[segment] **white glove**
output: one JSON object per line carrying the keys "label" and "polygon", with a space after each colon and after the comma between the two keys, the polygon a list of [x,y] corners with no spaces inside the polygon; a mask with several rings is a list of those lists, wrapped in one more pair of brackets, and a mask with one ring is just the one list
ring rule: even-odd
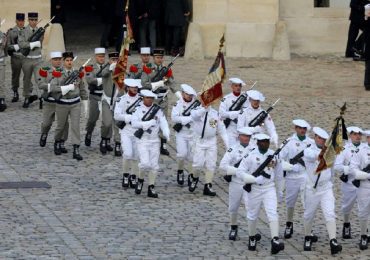
{"label": "white glove", "polygon": [[154,119],[151,120],[142,122],[143,126],[143,130],[147,130],[151,127],[155,125],[156,125],[156,120]]}
{"label": "white glove", "polygon": [[15,51],[18,51],[20,48],[18,44],[16,44],[12,47],[14,47]]}
{"label": "white glove", "polygon": [[181,120],[181,124],[184,125],[185,125],[193,121],[191,117],[192,116],[186,116],[188,117],[183,117]]}
{"label": "white glove", "polygon": [[164,87],[164,82],[165,81],[161,80],[160,81],[152,83],[151,82],[152,91],[156,91],[159,87]]}
{"label": "white glove", "polygon": [[83,113],[85,118],[88,118],[89,110],[88,100],[82,100],[81,103],[82,101],[82,105]]}
{"label": "white glove", "polygon": [[109,67],[110,72],[111,71],[115,70],[116,64],[117,63],[112,63]]}
{"label": "white glove", "polygon": [[253,175],[249,174],[243,174],[243,179],[244,183],[248,184],[252,183],[256,183],[256,179]]}
{"label": "white glove", "polygon": [[261,185],[265,184],[264,183],[264,177],[263,176],[260,176],[256,177],[256,178],[255,182],[256,180],[256,184]]}
{"label": "white glove", "polygon": [[75,88],[74,84],[68,84],[70,85],[61,86],[61,89],[62,95],[66,95],[69,91],[73,91]]}
{"label": "white glove", "polygon": [[288,162],[283,160],[282,163],[283,172],[284,171],[292,171],[293,167],[293,165],[289,163]]}
{"label": "white glove", "polygon": [[51,87],[50,82],[47,87],[47,92],[50,93],[51,91]]}
{"label": "white glove", "polygon": [[349,170],[350,170],[349,166],[343,166],[343,171],[344,175],[348,175],[349,174]]}
{"label": "white glove", "polygon": [[125,114],[124,116],[124,120],[127,124],[131,122],[132,115],[129,114]]}
{"label": "white glove", "polygon": [[40,48],[41,48],[41,42],[40,41],[36,41],[34,42],[30,42],[30,49],[32,50],[37,47]]}
{"label": "white glove", "polygon": [[356,170],[354,171],[355,175],[355,179],[360,180],[365,180],[370,178],[370,174],[369,174],[366,172],[360,170]]}
{"label": "white glove", "polygon": [[301,166],[297,163],[298,164],[294,164],[291,171],[294,172],[300,172],[301,170]]}
{"label": "white glove", "polygon": [[235,175],[237,170],[238,169],[233,166],[227,166],[226,176],[227,175]]}
{"label": "white glove", "polygon": [[232,120],[236,119],[240,113],[239,111],[232,111],[230,112],[229,113],[229,118]]}
{"label": "white glove", "polygon": [[103,85],[102,84],[102,78],[97,78],[97,86]]}

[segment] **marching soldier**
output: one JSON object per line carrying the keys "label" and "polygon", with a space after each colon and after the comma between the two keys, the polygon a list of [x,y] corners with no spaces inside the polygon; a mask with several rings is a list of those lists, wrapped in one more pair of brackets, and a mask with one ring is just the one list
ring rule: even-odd
{"label": "marching soldier", "polygon": [[225,127],[219,116],[218,112],[210,106],[206,107],[202,105],[191,111],[191,115],[193,122],[194,143],[193,158],[193,167],[194,173],[189,175],[189,191],[194,192],[197,186],[202,168],[205,167],[205,182],[203,191],[203,195],[210,196],[215,196],[217,193],[212,190],[212,182],[216,168],[217,154],[217,131],[221,136],[227,150],[228,148],[228,139]]}
{"label": "marching soldier", "polygon": [[237,238],[238,229],[237,220],[238,210],[243,200],[246,208],[248,204],[247,201],[247,194],[243,189],[244,181],[235,175],[242,159],[246,157],[254,148],[249,147],[249,142],[252,134],[253,134],[252,128],[246,127],[238,129],[239,137],[239,143],[234,145],[227,150],[222,159],[219,167],[222,171],[224,175],[224,179],[229,183],[229,204],[228,209],[230,217],[230,223],[231,227],[229,235],[229,240],[236,240]]}
{"label": "marching soldier", "polygon": [[[256,118],[257,115],[263,110],[259,104],[265,100],[265,98],[262,93],[256,90],[249,90],[248,95],[250,104],[248,104],[247,108],[242,110],[238,117],[237,128],[248,126],[251,121]],[[274,123],[270,115],[268,115],[265,119],[261,125],[254,127],[254,134],[260,133],[264,133],[267,131],[271,139],[271,143],[276,147],[278,146],[278,137]]]}
{"label": "marching soldier", "polygon": [[109,65],[109,63],[105,64],[105,55],[106,51],[105,48],[95,48],[94,52],[95,54],[95,64],[91,65],[85,67],[86,77],[86,81],[88,85],[89,95],[89,113],[86,126],[85,146],[91,146],[91,140],[93,131],[96,125],[96,123],[99,118],[101,107],[101,99],[103,91],[102,78],[101,74],[104,68]]}
{"label": "marching soldier", "polygon": [[141,79],[141,78],[143,71],[144,66],[150,69],[152,68],[152,64],[150,62],[150,47],[141,47],[140,49],[141,65],[140,63],[134,64],[130,66],[129,71],[128,78],[137,79]]}
{"label": "marching soldier", "polygon": [[358,153],[354,154],[351,160],[350,165],[350,172],[354,175],[356,180],[359,181],[359,186],[357,190],[358,215],[360,222],[360,231],[361,237],[359,245],[360,250],[364,250],[368,248],[368,234],[367,236],[368,228],[368,221],[370,214],[370,199],[369,201],[370,193],[370,130],[364,131],[366,138],[366,143],[360,147]]}
{"label": "marching soldier", "polygon": [[[231,85],[230,86],[232,92],[225,96],[221,101],[219,109],[220,117],[224,120],[228,135],[229,141],[229,145],[231,146],[238,143],[237,121],[240,110],[231,111],[230,109],[238,98],[239,98],[242,93],[241,92],[242,87],[246,85],[244,81],[238,78],[230,78],[229,81]],[[247,108],[248,102],[243,103],[243,109]],[[228,125],[226,120],[230,120]]]}
{"label": "marching soldier", "polygon": [[22,68],[24,76],[23,83],[23,95],[25,99],[23,104],[23,108],[28,108],[30,104],[38,98],[37,95],[31,95],[33,90],[32,81],[32,76],[33,74],[37,85],[37,73],[42,63],[41,53],[42,47],[41,41],[29,42],[29,39],[38,28],[37,26],[38,20],[38,12],[29,12],[28,17],[29,25],[20,31],[19,38],[19,45],[20,49],[25,49],[29,48],[30,50],[29,54],[24,58],[24,62]]}
{"label": "marching soldier", "polygon": [[[50,83],[52,79],[61,77],[62,70],[62,52],[50,52],[50,66],[45,66],[39,69],[39,73],[38,88],[43,91],[41,95],[44,102],[42,111],[43,115],[42,117],[43,119],[41,126],[40,146],[45,147],[49,131],[55,119],[55,115],[56,101],[57,95],[51,91],[51,87]],[[67,140],[68,137],[69,125],[67,120],[64,130],[62,140]],[[61,152],[66,153],[67,151],[64,146],[64,141],[61,141],[60,144]]]}
{"label": "marching soldier", "polygon": [[351,239],[351,232],[350,215],[353,208],[357,199],[357,189],[352,183],[354,177],[350,172],[350,163],[353,156],[358,152],[361,147],[362,131],[360,128],[352,126],[347,128],[347,133],[349,134],[350,140],[345,144],[344,149],[336,158],[333,169],[337,173],[343,175],[339,178],[342,180],[341,191],[342,191],[341,206],[341,210],[343,215],[344,221],[342,231],[342,235],[343,239]]}
{"label": "marching soldier", "polygon": [[[148,90],[141,90],[141,96],[143,96],[143,102],[135,111],[131,119],[132,128],[143,131],[142,137],[136,140],[140,163],[139,163],[138,182],[135,191],[136,194],[140,194],[142,190],[144,181],[144,173],[148,172],[149,181],[148,192],[148,197],[157,198],[159,197],[154,188],[155,181],[159,168],[159,148],[160,144],[159,135],[159,130],[161,130],[164,137],[169,141],[170,137],[170,133],[167,120],[162,111],[157,105],[153,105],[154,99],[158,97],[152,92]],[[135,137],[139,136],[135,131]]]}
{"label": "marching soldier", "polygon": [[315,127],[312,129],[315,134],[314,138],[315,144],[305,149],[303,158],[306,168],[306,176],[304,202],[305,207],[304,212],[304,230],[305,234],[304,251],[312,251],[312,243],[317,241],[316,237],[312,235],[312,228],[313,222],[317,209],[320,205],[323,212],[330,241],[331,254],[335,254],[342,251],[342,246],[338,244],[336,237],[336,225],[335,202],[335,198],[333,192],[332,173],[330,167],[320,172],[321,177],[315,190],[314,186],[318,177],[316,170],[319,164],[318,157],[326,141],[329,137],[328,133],[323,128]]}
{"label": "marching soldier", "polygon": [[182,186],[184,183],[184,166],[186,160],[189,164],[189,169],[191,169],[192,155],[191,149],[193,144],[193,120],[190,114],[192,109],[201,103],[195,99],[197,95],[194,89],[190,86],[186,84],[181,84],[181,97],[173,108],[171,113],[171,117],[172,121],[176,125],[172,128],[174,128],[176,132],[176,139],[177,161],[178,168],[177,173],[177,183]]}
{"label": "marching soldier", "polygon": [[103,87],[102,102],[102,116],[101,135],[100,150],[103,155],[107,153],[107,151],[112,151],[113,149],[110,145],[110,140],[112,136],[112,131],[115,142],[115,146],[114,151],[115,156],[121,156],[121,144],[119,132],[118,128],[114,122],[113,116],[113,103],[112,98],[115,99],[119,89],[113,88],[114,85],[112,77],[112,72],[113,72],[119,57],[119,52],[112,52],[108,54],[109,58],[109,62],[110,66],[107,66],[102,72],[102,82]]}
{"label": "marching soldier", "polygon": [[11,59],[12,79],[12,83],[13,97],[11,102],[17,102],[19,99],[19,95],[18,91],[19,87],[20,74],[24,63],[24,56],[19,52],[20,48],[18,43],[19,41],[19,35],[22,30],[24,30],[24,26],[25,14],[23,13],[16,13],[16,26],[8,30],[7,35],[7,51]]}
{"label": "marching soldier", "polygon": [[[0,112],[4,112],[7,107],[5,101],[5,56],[6,58],[5,50],[6,42],[7,44],[6,36],[1,30],[0,32]],[[0,23],[1,23],[1,19],[0,18]]]}
{"label": "marching soldier", "polygon": [[[154,92],[158,96],[158,100],[162,100],[160,105],[163,111],[166,116],[168,113],[168,101],[167,94],[170,89],[173,94],[177,91],[173,76],[171,67],[166,74],[163,79],[159,79],[159,81],[154,82],[156,76],[159,71],[164,67],[163,63],[164,59],[164,49],[153,49],[153,63],[151,68],[144,66],[143,71],[141,78],[142,82],[143,89],[148,89]],[[160,151],[162,155],[170,155],[166,147],[166,139],[161,137],[161,146]]]}
{"label": "marching soldier", "polygon": [[277,199],[274,181],[281,176],[282,167],[276,155],[273,157],[271,162],[264,168],[261,175],[257,177],[252,175],[267,158],[274,155],[274,151],[269,149],[270,143],[270,137],[265,134],[257,134],[255,137],[257,141],[257,148],[250,152],[241,162],[239,167],[236,172],[236,176],[248,184],[256,184],[251,186],[251,190],[247,194],[247,214],[249,234],[249,242],[248,249],[251,251],[255,251],[259,236],[256,237],[256,230],[259,213],[263,203],[269,223],[271,235],[271,253],[275,254],[284,249],[284,243],[279,240],[279,218],[277,210]]}
{"label": "marching soldier", "polygon": [[[122,148],[123,154],[122,167],[123,165],[123,172],[122,187],[127,188],[125,187],[135,188],[137,183],[136,174],[138,171],[138,164],[137,166],[138,157],[136,139],[134,135],[135,129],[133,128],[131,123],[132,119],[132,115],[140,104],[142,99],[139,95],[139,91],[141,87],[141,79],[125,79],[124,83],[127,88],[127,93],[121,97],[119,101],[116,103],[114,113],[114,119],[119,122],[123,122],[123,128],[120,129],[121,139]],[[131,175],[129,170],[131,168]]]}
{"label": "marching soldier", "polygon": [[280,158],[284,161],[282,163],[285,177],[286,193],[287,220],[284,234],[284,238],[288,239],[292,237],[293,231],[293,221],[294,209],[299,193],[304,190],[305,180],[305,169],[302,157],[303,157],[303,150],[310,146],[314,144],[313,140],[306,135],[308,130],[310,130],[310,125],[305,120],[301,119],[294,119],[293,123],[295,127],[295,132],[290,138],[288,143],[282,150],[280,154]]}
{"label": "marching soldier", "polygon": [[77,81],[71,84],[65,85],[65,80],[68,79],[74,70],[73,67],[73,61],[74,57],[73,52],[63,52],[64,68],[61,77],[55,77],[50,83],[52,92],[59,96],[58,97],[56,107],[57,126],[55,132],[55,136],[54,151],[56,155],[61,155],[61,143],[64,142],[63,137],[64,130],[69,116],[71,123],[71,137],[74,150],[73,153],[73,159],[80,160],[84,158],[79,154],[80,139],[80,128],[81,106],[81,98],[83,103],[85,111],[88,105],[87,102],[88,97],[83,80],[84,73],[80,71]]}

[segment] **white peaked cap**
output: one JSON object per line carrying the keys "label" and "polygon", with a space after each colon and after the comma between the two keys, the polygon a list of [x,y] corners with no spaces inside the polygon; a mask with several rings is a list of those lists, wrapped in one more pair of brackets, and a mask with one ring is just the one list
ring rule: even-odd
{"label": "white peaked cap", "polygon": [[95,54],[105,54],[106,53],[106,49],[101,47],[97,48],[95,48]]}
{"label": "white peaked cap", "polygon": [[254,100],[258,100],[262,102],[266,99],[265,98],[262,93],[256,90],[250,90],[248,91],[247,92],[248,96],[252,99]]}
{"label": "white peaked cap", "polygon": [[243,127],[238,129],[237,128],[237,132],[240,134],[247,135],[253,135],[254,131],[254,128],[250,127]]}
{"label": "white peaked cap", "polygon": [[124,79],[124,84],[129,87],[135,87],[142,88],[141,81],[141,79]]}
{"label": "white peaked cap", "polygon": [[349,126],[351,127],[347,127],[347,132],[350,133],[352,132],[357,133],[363,133],[363,130],[361,128],[354,126]]}
{"label": "white peaked cap", "polygon": [[370,130],[366,130],[362,133],[364,133],[364,135],[370,137]]}
{"label": "white peaked cap", "polygon": [[156,99],[157,97],[158,96],[151,91],[146,89],[144,89],[140,91],[140,95],[144,97],[151,97]]}
{"label": "white peaked cap", "polygon": [[140,54],[150,54],[151,50],[150,52],[150,47],[141,47],[140,50]]}
{"label": "white peaked cap", "polygon": [[270,136],[266,134],[261,133],[259,134],[254,135],[255,139],[258,140],[270,140]]}
{"label": "white peaked cap", "polygon": [[52,51],[54,52],[50,52],[50,56],[51,60],[53,58],[62,58],[62,52],[58,51]]}
{"label": "white peaked cap", "polygon": [[234,78],[236,77],[232,78],[229,78],[229,81],[234,84],[241,84],[243,86],[247,85],[246,84],[244,81],[238,78]]}
{"label": "white peaked cap", "polygon": [[320,137],[324,139],[328,139],[329,138],[329,134],[323,129],[319,127],[313,127],[313,132]]}
{"label": "white peaked cap", "polygon": [[307,130],[310,130],[311,127],[308,122],[302,119],[296,119],[292,121],[295,126],[298,126],[303,128],[307,128]]}
{"label": "white peaked cap", "polygon": [[190,85],[186,84],[181,84],[181,87],[182,91],[189,95],[193,95],[196,96],[197,94],[196,92]]}

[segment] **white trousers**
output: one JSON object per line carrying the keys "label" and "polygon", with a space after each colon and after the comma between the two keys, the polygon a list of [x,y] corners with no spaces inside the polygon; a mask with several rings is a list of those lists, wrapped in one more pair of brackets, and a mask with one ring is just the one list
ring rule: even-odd
{"label": "white trousers", "polygon": [[216,136],[214,139],[208,140],[200,140],[195,142],[193,154],[193,168],[194,168],[198,170],[202,169],[204,166],[208,171],[213,172],[215,172],[216,168],[217,156],[217,147]]}
{"label": "white trousers", "polygon": [[247,193],[247,198],[248,202],[247,209],[247,216],[248,220],[253,221],[257,220],[259,215],[260,210],[263,204],[269,222],[278,221],[277,204],[276,190],[274,185],[270,185],[266,187],[256,185],[252,185],[252,189],[251,192]]}
{"label": "white trousers", "polygon": [[122,155],[124,159],[133,160],[138,160],[137,146],[136,141],[137,138],[130,134],[124,131],[121,131],[121,148],[122,146],[123,155]]}
{"label": "white trousers", "polygon": [[310,188],[306,188],[304,196],[305,200],[304,219],[306,221],[312,221],[314,218],[317,209],[320,204],[326,222],[335,221],[336,217],[335,212],[335,200],[332,188],[327,189],[322,191],[315,191]]}
{"label": "white trousers", "polygon": [[356,201],[357,195],[356,190],[357,192],[357,188],[353,185],[351,181],[346,182],[348,183],[342,183],[341,188],[342,193],[341,206],[341,210],[344,215],[349,215],[351,212],[353,208]]}
{"label": "white trousers", "polygon": [[176,137],[176,142],[177,158],[182,160],[186,160],[190,162],[192,161],[192,155],[193,137],[190,137],[179,134],[177,134]]}
{"label": "white trousers", "polygon": [[303,194],[305,182],[305,179],[303,175],[302,178],[285,178],[286,192],[286,207],[289,208],[294,208],[299,194],[301,193],[302,203],[304,203],[303,198]]}
{"label": "white trousers", "polygon": [[359,211],[358,215],[360,220],[368,220],[368,219],[370,215],[370,188],[366,188],[361,186],[357,189],[357,195],[358,211]]}
{"label": "white trousers", "polygon": [[245,208],[247,208],[247,193],[243,188],[243,184],[237,183],[233,181],[229,183],[229,204],[228,209],[229,213],[237,213],[240,206],[243,201],[245,205]]}
{"label": "white trousers", "polygon": [[137,147],[139,158],[140,161],[138,166],[141,171],[151,171],[158,172],[159,168],[160,145],[160,142],[159,138],[155,140],[142,140],[136,141],[137,143]]}

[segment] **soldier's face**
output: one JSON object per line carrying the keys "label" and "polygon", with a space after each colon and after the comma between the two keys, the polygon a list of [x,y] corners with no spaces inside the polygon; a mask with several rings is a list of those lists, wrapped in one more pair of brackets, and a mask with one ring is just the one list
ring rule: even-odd
{"label": "soldier's face", "polygon": [[263,151],[267,151],[269,149],[270,141],[266,139],[267,140],[258,140],[257,143],[258,148]]}
{"label": "soldier's face", "polygon": [[136,95],[138,92],[138,88],[136,87],[129,87],[128,90],[131,94]]}
{"label": "soldier's face", "polygon": [[62,63],[62,59],[60,58],[52,58],[51,60],[51,64],[54,68],[58,68],[60,67]]}
{"label": "soldier's face", "polygon": [[105,55],[103,54],[97,54],[96,56],[95,54],[96,61],[98,64],[102,64],[105,63]]}
{"label": "soldier's face", "polygon": [[119,58],[110,58],[109,61],[110,64],[115,63],[117,63],[118,59]]}
{"label": "soldier's face", "polygon": [[162,56],[153,56],[154,63],[157,65],[159,65],[163,63],[164,57]]}
{"label": "soldier's face", "polygon": [[249,135],[240,134],[239,137],[240,143],[244,145],[248,145],[250,141],[251,136]]}
{"label": "soldier's face", "polygon": [[307,128],[299,127],[300,126],[295,126],[295,130],[298,136],[305,136],[307,131]]}
{"label": "soldier's face", "polygon": [[362,138],[362,134],[360,133],[356,133],[352,132],[350,135],[350,140],[351,138],[352,143],[357,144],[359,144],[360,143]]}
{"label": "soldier's face", "polygon": [[148,54],[141,54],[141,56],[142,62],[146,64],[147,63],[149,63],[150,59],[150,55]]}
{"label": "soldier's face", "polygon": [[21,28],[24,27],[25,21],[23,20],[16,20],[16,25]]}
{"label": "soldier's face", "polygon": [[64,67],[68,69],[71,69],[73,66],[73,58],[69,57],[68,56],[65,60],[64,58]]}
{"label": "soldier's face", "polygon": [[260,105],[260,101],[258,100],[250,99],[250,101],[252,108],[257,109],[258,109]]}
{"label": "soldier's face", "polygon": [[324,146],[326,139],[323,138],[317,135],[315,135],[314,139],[317,146],[321,148]]}
{"label": "soldier's face", "polygon": [[148,107],[152,106],[153,102],[154,102],[154,98],[150,97],[144,97],[143,100],[143,104]]}
{"label": "soldier's face", "polygon": [[235,93],[239,94],[241,91],[242,85],[240,84],[236,84],[232,83],[231,86],[232,91]]}
{"label": "soldier's face", "polygon": [[29,21],[29,25],[33,28],[37,25],[38,19],[30,18],[27,20]]}
{"label": "soldier's face", "polygon": [[193,96],[188,94],[184,92],[182,92],[182,96],[183,98],[186,102],[190,102],[191,101]]}

